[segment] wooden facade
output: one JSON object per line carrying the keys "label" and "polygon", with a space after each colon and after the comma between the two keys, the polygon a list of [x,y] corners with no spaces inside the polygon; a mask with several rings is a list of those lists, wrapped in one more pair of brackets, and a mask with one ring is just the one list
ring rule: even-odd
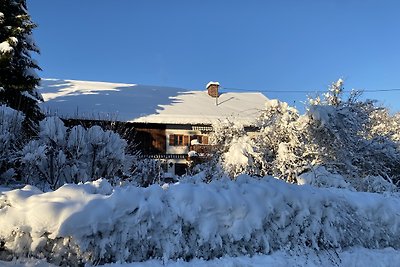
{"label": "wooden facade", "polygon": [[135,133],[134,141],[137,145],[138,150],[142,152],[145,155],[149,155],[166,154],[166,139],[165,128],[146,128],[141,125],[140,124],[140,128],[135,128]]}
{"label": "wooden facade", "polygon": [[[208,161],[211,157],[215,148],[209,144],[209,139],[208,135],[212,130],[211,125],[167,124],[128,122],[93,120],[66,119],[64,122],[66,126],[71,127],[77,125],[81,125],[87,128],[97,124],[106,130],[111,130],[117,133],[128,142],[128,152],[133,153],[139,152],[141,157],[160,160],[165,167],[166,172],[175,175],[182,175],[186,173],[187,164],[191,162],[196,164]],[[247,132],[257,131],[257,127],[244,127]],[[188,153],[195,150],[196,154]]]}
{"label": "wooden facade", "polygon": [[[93,120],[71,119],[64,119],[65,126],[72,127],[77,125],[81,125],[86,128],[97,125],[106,130],[111,130],[117,133],[128,142],[128,149],[132,152],[139,151],[143,157],[158,159],[188,159],[187,154],[177,153],[172,153],[166,149],[169,147],[177,147],[184,148],[188,151],[197,151],[202,154],[207,150],[208,144],[208,135],[190,134],[194,128],[196,132],[204,131],[208,132],[211,130],[210,126],[200,125],[182,125],[146,123],[138,123],[111,121]],[[166,128],[187,132],[186,134],[170,134],[168,140],[167,140]],[[198,144],[192,146],[191,142],[196,139]]]}

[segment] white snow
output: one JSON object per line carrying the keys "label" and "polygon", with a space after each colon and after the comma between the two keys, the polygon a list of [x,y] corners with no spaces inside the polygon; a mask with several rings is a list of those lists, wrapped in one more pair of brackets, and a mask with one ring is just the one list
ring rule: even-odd
{"label": "white snow", "polygon": [[349,189],[353,187],[348,183],[346,182],[344,177],[342,175],[338,174],[333,174],[327,171],[325,167],[320,166],[316,166],[318,167],[314,167],[311,171],[301,174],[298,178],[297,176],[297,183],[300,185],[313,185],[319,187],[324,187],[345,188]]}
{"label": "white snow", "polygon": [[230,119],[250,124],[262,111],[265,103],[268,99],[262,93],[224,93],[219,97],[217,106],[214,98],[210,97],[205,90],[195,91],[179,88],[110,83],[68,80],[44,79],[39,91],[45,100],[41,105],[43,109],[54,115],[86,119],[109,119],[121,121],[130,121],[150,123],[191,124],[195,123],[202,124],[210,124],[219,120]]}
{"label": "white snow", "polygon": [[245,168],[245,166],[247,166],[251,165],[251,162],[249,162],[249,155],[254,154],[253,148],[250,144],[248,136],[243,136],[232,141],[232,144],[229,149],[224,155],[225,161],[226,164],[231,165],[238,165],[241,167]]}
{"label": "white snow", "polygon": [[0,52],[1,54],[5,54],[9,53],[13,51],[13,48],[8,41],[4,41],[0,43]]}
{"label": "white snow", "polygon": [[[305,254],[299,254],[282,251],[275,252],[269,255],[258,255],[251,257],[247,256],[231,257],[227,256],[212,260],[195,259],[188,262],[182,260],[172,261],[149,260],[144,262],[126,263],[115,263],[103,265],[98,265],[105,267],[237,267],[241,266],[254,267],[263,267],[267,266],[282,267],[294,266],[315,267],[323,266],[350,267],[368,266],[381,267],[398,267],[400,260],[400,252],[391,248],[381,249],[352,248],[347,250],[337,252],[335,251],[323,251],[319,253],[310,252]],[[55,266],[42,260],[28,259],[18,259],[10,262],[0,261],[0,265],[6,267],[50,267]]]}
{"label": "white snow", "polygon": [[196,151],[189,151],[188,154],[189,157],[194,157],[198,155]]}
{"label": "white snow", "polygon": [[224,256],[246,256],[261,253],[266,254],[281,250],[289,250],[301,255],[311,250],[320,251],[348,249],[359,246],[370,249],[400,248],[400,195],[352,192],[346,189],[320,189],[309,186],[291,185],[271,177],[258,180],[245,176],[239,176],[236,181],[221,180],[206,184],[181,183],[162,188],[156,185],[145,188],[128,187],[116,188],[111,192],[105,181],[82,185],[66,185],[53,192],[44,193],[29,185],[22,189],[2,192],[0,196],[0,239],[6,242],[5,247],[16,255],[29,255],[47,257],[54,263],[59,264],[64,260],[89,262],[103,259],[124,262],[149,260],[149,256],[165,260],[183,258],[214,258]]}
{"label": "white snow", "polygon": [[201,259],[196,259],[189,262],[179,261],[170,261],[164,262],[157,260],[152,260],[142,263],[118,264],[112,264],[104,265],[104,267],[116,267],[120,266],[125,267],[209,267],[237,267],[241,266],[256,267],[274,266],[275,267],[301,266],[308,267],[333,266],[353,267],[366,266],[398,267],[400,260],[400,252],[391,248],[378,250],[359,248],[353,248],[339,253],[332,251],[324,251],[320,253],[313,253],[297,254],[293,252],[278,251],[269,255],[258,255],[251,257],[247,256],[233,257],[224,257],[217,259],[208,261]]}
{"label": "white snow", "polygon": [[136,119],[135,121],[140,122],[163,123],[170,123],[193,124],[193,123],[208,124],[216,123],[222,120],[229,120],[243,123],[244,124],[251,125],[262,111],[265,103],[268,99],[261,93],[224,93],[219,96],[217,106],[214,98],[211,98],[205,91],[191,91],[171,98],[172,103],[167,105],[160,105],[160,109],[157,110],[157,114],[153,114]]}
{"label": "white snow", "polygon": [[14,46],[17,45],[18,41],[19,40],[15,37],[9,37],[8,39],[10,44]]}
{"label": "white snow", "polygon": [[200,144],[198,140],[199,139],[195,139],[191,140],[190,144],[192,145],[196,145]]}
{"label": "white snow", "polygon": [[[14,50],[13,46],[16,46],[18,42],[18,39],[15,37],[9,37],[7,40],[0,43],[0,54],[7,54],[13,51]],[[2,18],[0,14],[0,22]]]}

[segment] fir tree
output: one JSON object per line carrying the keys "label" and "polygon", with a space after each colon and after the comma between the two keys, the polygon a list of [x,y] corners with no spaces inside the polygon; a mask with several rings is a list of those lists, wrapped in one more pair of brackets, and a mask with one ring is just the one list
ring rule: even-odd
{"label": "fir tree", "polygon": [[40,94],[36,91],[36,87],[41,79],[36,75],[35,70],[41,70],[35,61],[31,58],[30,53],[33,52],[40,53],[31,36],[32,31],[36,26],[31,20],[27,10],[26,0],[0,0],[0,103],[3,103],[14,109],[21,111],[26,115],[28,125],[33,126],[32,122],[38,121],[42,116],[39,108],[37,104],[41,98]]}

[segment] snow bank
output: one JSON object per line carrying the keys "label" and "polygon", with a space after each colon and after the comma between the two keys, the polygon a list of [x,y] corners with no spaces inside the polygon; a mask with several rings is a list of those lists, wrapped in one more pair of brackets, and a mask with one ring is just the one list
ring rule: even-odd
{"label": "snow bank", "polygon": [[321,253],[315,253],[311,252],[306,254],[299,254],[281,251],[276,252],[269,255],[258,255],[251,257],[247,256],[233,257],[224,257],[212,260],[195,259],[189,262],[185,262],[181,260],[164,262],[157,260],[151,260],[146,262],[125,264],[112,264],[102,265],[105,267],[189,267],[237,267],[239,266],[256,267],[275,266],[273,267],[302,266],[312,267],[329,266],[337,266],[350,267],[365,266],[398,267],[400,260],[400,252],[390,248],[379,250],[375,250],[360,248],[355,248],[347,251],[340,252],[332,251],[325,251]]}
{"label": "snow bank", "polygon": [[165,259],[185,259],[200,258],[207,259],[226,256],[254,255],[258,253],[266,254],[278,250],[300,250],[304,249],[323,250],[361,246],[367,248],[400,248],[400,199],[394,196],[369,193],[352,192],[345,189],[320,189],[309,186],[291,185],[268,176],[260,181],[247,176],[241,176],[235,181],[220,180],[207,184],[184,183],[172,185],[164,189],[156,185],[145,188],[128,187],[117,188],[110,194],[99,194],[104,190],[95,190],[87,185],[66,185],[53,192],[43,193],[33,187],[26,187],[22,189],[2,192],[0,199],[0,238],[5,244],[3,249],[16,255],[44,257],[56,264],[67,263],[94,262],[98,263],[144,261],[152,258]]}
{"label": "snow bank", "polygon": [[[171,261],[149,260],[144,262],[126,263],[116,263],[100,265],[104,267],[236,267],[241,266],[256,267],[275,266],[273,267],[302,266],[312,267],[327,266],[340,266],[347,267],[368,266],[397,267],[400,260],[400,252],[391,248],[379,249],[352,248],[345,251],[330,251],[316,252],[310,251],[305,254],[298,254],[291,252],[278,251],[268,255],[256,255],[251,257],[247,256],[231,257],[222,257],[218,259],[208,260],[200,259],[196,259],[186,262],[180,259],[176,261],[170,260]],[[50,267],[54,266],[42,260],[32,259],[18,259],[10,262],[0,261],[0,265],[5,267],[9,266],[16,267]]]}

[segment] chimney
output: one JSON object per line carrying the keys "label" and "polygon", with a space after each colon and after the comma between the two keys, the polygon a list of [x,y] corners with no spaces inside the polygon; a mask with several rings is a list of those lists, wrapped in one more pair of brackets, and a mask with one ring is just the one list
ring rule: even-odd
{"label": "chimney", "polygon": [[206,88],[208,92],[209,95],[214,98],[218,98],[219,95],[218,90],[219,86],[219,82],[215,82],[211,81],[206,85]]}

